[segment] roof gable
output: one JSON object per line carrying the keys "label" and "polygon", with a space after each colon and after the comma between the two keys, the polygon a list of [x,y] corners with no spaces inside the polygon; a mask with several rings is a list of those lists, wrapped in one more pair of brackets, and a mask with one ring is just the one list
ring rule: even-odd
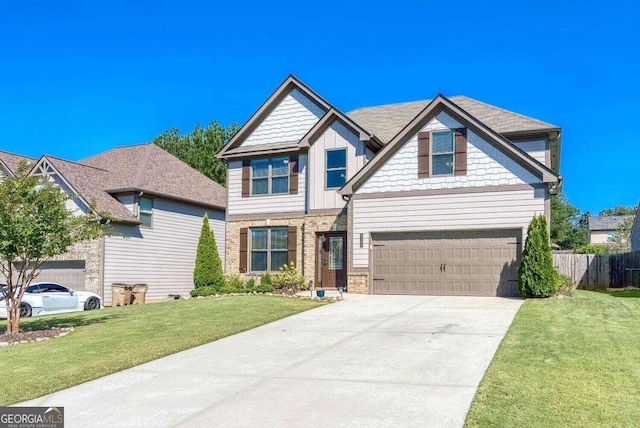
{"label": "roof gable", "polygon": [[25,161],[30,165],[34,164],[37,160],[33,158],[3,151],[0,151],[0,166],[7,170],[10,175],[14,175],[21,161]]}
{"label": "roof gable", "polygon": [[515,146],[495,131],[471,115],[442,95],[439,95],[428,104],[392,138],[384,148],[339,191],[344,195],[351,195],[363,184],[372,173],[380,167],[428,122],[444,111],[454,119],[468,127],[475,133],[512,158],[544,182],[556,182],[560,179],[557,174]]}
{"label": "roof gable", "polygon": [[340,122],[355,133],[361,141],[365,142],[368,147],[376,152],[382,147],[382,142],[375,136],[369,133],[359,125],[343,113],[332,107],[308,132],[298,143],[298,148],[309,148],[312,143],[328,128],[336,121]]}
{"label": "roof gable", "polygon": [[597,216],[595,217],[589,217],[589,223],[588,223],[590,231],[596,231],[615,230],[628,218],[633,216]]}
{"label": "roof gable", "polygon": [[[294,107],[296,103],[306,103],[305,99],[312,104],[304,105],[315,117],[314,123],[326,112],[331,108],[331,105],[302,82],[292,75],[289,75],[261,106],[238,131],[222,149],[218,154],[218,158],[225,158],[227,154],[230,150],[236,149],[246,141],[260,126],[271,113],[283,103],[288,103],[283,110],[284,113],[288,108]],[[264,141],[267,143],[283,143],[287,142],[286,136],[289,135],[291,142],[297,142],[314,124],[310,124],[306,130],[300,135],[296,132],[284,132],[282,141]],[[311,121],[313,117],[309,116],[304,118],[305,121]],[[294,122],[300,118],[290,117]]]}

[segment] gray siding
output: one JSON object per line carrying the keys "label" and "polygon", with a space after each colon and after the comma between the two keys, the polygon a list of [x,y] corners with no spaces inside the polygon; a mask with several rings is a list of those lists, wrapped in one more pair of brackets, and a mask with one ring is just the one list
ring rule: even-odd
{"label": "gray siding", "polygon": [[[358,268],[368,268],[369,244],[369,235],[373,232],[422,231],[522,228],[524,234],[534,214],[544,214],[545,190],[529,190],[516,190],[479,193],[397,197],[387,198],[357,199],[353,200],[353,228],[352,233],[353,253],[353,267]],[[360,234],[363,234],[363,247],[359,248]]]}
{"label": "gray siding", "polygon": [[546,140],[542,139],[537,140],[523,141],[518,141],[514,143],[517,147],[524,151],[544,165],[550,167],[547,161],[546,156],[546,150],[547,144]]}
{"label": "gray siding", "polygon": [[332,209],[343,208],[346,204],[335,189],[326,189],[325,177],[326,165],[326,150],[343,148],[347,148],[347,181],[363,167],[366,161],[365,152],[365,145],[357,136],[341,123],[336,121],[312,144],[309,150],[309,209]]}
{"label": "gray siding", "polygon": [[231,161],[228,165],[228,198],[227,215],[262,214],[289,212],[298,212],[303,213],[305,210],[305,197],[307,169],[307,155],[300,155],[299,160],[298,194],[263,195],[246,197],[242,197],[242,161]]}
{"label": "gray siding", "polygon": [[114,231],[122,236],[105,237],[104,293],[106,305],[111,303],[111,283],[145,283],[149,285],[147,300],[165,300],[168,294],[178,294],[187,295],[193,287],[193,273],[197,245],[204,214],[208,213],[211,228],[215,236],[218,250],[224,267],[225,241],[224,212],[208,210],[154,197],[153,220],[153,228],[118,225]]}
{"label": "gray siding", "polygon": [[640,204],[636,210],[636,214],[635,218],[630,239],[631,241],[631,251],[640,251]]}

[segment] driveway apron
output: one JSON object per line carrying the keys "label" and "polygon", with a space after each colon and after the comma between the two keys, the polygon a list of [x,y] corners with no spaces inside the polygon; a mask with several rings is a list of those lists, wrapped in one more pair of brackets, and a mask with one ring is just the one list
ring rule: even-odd
{"label": "driveway apron", "polygon": [[461,427],[479,383],[523,300],[486,297],[382,296],[350,295],[343,301],[315,309],[46,396],[18,405],[65,406],[65,427],[206,427],[367,427],[410,426]]}

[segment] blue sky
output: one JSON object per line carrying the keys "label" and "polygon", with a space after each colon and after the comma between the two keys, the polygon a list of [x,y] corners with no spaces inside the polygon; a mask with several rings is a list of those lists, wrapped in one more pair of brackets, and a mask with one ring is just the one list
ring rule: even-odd
{"label": "blue sky", "polygon": [[206,124],[215,119],[224,124],[243,123],[289,73],[296,75],[344,112],[357,107],[429,98],[440,92],[449,96],[461,94],[562,126],[561,174],[565,177],[565,193],[576,207],[594,212],[619,204],[636,205],[640,196],[640,131],[636,124],[640,105],[640,30],[637,24],[640,8],[637,2],[545,1],[438,2],[432,1],[363,2],[287,1],[279,2],[141,1],[111,2],[0,0],[0,149],[38,157],[43,153],[76,160],[116,146],[145,142],[175,125],[186,133],[197,123]]}

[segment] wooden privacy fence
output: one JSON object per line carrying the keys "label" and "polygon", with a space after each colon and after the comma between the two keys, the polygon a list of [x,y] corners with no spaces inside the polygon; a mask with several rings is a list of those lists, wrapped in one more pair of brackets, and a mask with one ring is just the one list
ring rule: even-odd
{"label": "wooden privacy fence", "polygon": [[637,285],[636,279],[640,271],[640,252],[604,255],[553,253],[553,262],[557,272],[571,278],[575,286],[582,289],[589,289],[618,288]]}

